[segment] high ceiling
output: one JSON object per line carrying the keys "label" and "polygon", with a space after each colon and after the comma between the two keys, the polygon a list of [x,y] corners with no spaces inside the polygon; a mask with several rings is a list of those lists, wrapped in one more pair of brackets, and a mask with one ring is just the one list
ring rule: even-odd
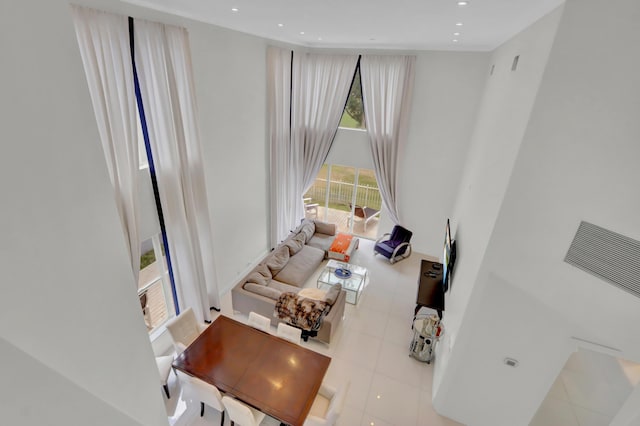
{"label": "high ceiling", "polygon": [[458,0],[218,0],[123,0],[130,3],[213,24],[219,26],[275,40],[309,47],[342,48],[487,51],[493,49],[561,4],[565,0],[467,0],[468,5],[460,6]]}

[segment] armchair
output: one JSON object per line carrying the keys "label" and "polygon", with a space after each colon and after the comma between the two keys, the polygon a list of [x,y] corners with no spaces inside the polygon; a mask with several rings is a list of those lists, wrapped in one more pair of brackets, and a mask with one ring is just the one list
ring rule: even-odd
{"label": "armchair", "polygon": [[381,254],[387,258],[388,258],[391,264],[410,256],[411,250],[410,240],[412,236],[412,232],[399,225],[395,225],[391,233],[386,233],[377,240],[374,246],[374,255]]}
{"label": "armchair", "polygon": [[367,229],[367,225],[369,221],[375,218],[379,218],[380,214],[380,210],[368,207],[363,207],[356,204],[354,208],[350,202],[350,208],[353,208],[354,216],[360,219],[364,224],[364,233]]}

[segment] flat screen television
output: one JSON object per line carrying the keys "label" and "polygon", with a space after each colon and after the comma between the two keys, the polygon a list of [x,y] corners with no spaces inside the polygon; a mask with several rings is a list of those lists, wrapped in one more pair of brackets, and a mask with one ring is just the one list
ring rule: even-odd
{"label": "flat screen television", "polygon": [[448,218],[447,220],[445,230],[445,235],[443,247],[443,267],[442,282],[444,293],[450,288],[452,272],[455,263],[456,257],[456,243],[451,237],[450,222]]}

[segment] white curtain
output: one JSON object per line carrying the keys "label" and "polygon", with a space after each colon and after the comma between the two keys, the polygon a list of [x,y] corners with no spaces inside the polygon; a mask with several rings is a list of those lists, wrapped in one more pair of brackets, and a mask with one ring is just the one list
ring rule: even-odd
{"label": "white curtain", "polygon": [[304,53],[298,54],[294,53],[292,71],[291,130],[291,147],[292,163],[291,168],[296,188],[294,195],[292,217],[298,220],[304,218],[303,195],[313,183],[331,148],[347,99],[357,63],[358,55],[327,55]]}
{"label": "white curtain", "polygon": [[397,224],[401,223],[397,206],[397,171],[399,154],[406,138],[414,77],[415,56],[387,56],[363,55],[360,62],[363,102],[366,126],[370,141],[375,173],[381,195],[386,208],[393,222]]}
{"label": "white curtain", "polygon": [[210,320],[209,306],[220,307],[215,271],[211,231],[199,134],[188,35],[185,29],[141,20],[134,20],[134,32],[136,64],[160,195],[180,309],[191,307],[199,319]]}
{"label": "white curtain", "polygon": [[292,215],[295,197],[295,182],[290,176],[291,172],[290,163],[290,110],[291,76],[291,50],[274,47],[269,47],[267,51],[267,91],[270,158],[270,180],[271,206],[270,210],[271,220],[271,247],[276,247],[278,243],[285,239],[296,219]]}
{"label": "white curtain", "polygon": [[127,241],[133,275],[137,287],[140,262],[140,243],[138,233],[139,214],[137,174],[139,169],[136,118],[136,105],[129,38],[128,21],[127,17],[107,13],[72,5],[72,11],[77,37],[101,140],[110,177],[114,188],[116,204]]}

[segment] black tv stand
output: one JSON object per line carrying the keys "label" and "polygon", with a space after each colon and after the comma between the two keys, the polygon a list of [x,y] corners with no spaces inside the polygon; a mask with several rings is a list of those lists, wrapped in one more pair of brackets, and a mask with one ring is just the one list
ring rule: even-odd
{"label": "black tv stand", "polygon": [[416,307],[414,313],[414,319],[421,307],[427,307],[436,310],[440,319],[443,317],[443,312],[445,308],[444,303],[445,299],[444,294],[444,289],[442,281],[442,275],[443,271],[441,263],[431,261],[422,259],[418,284],[418,290],[416,300]]}

